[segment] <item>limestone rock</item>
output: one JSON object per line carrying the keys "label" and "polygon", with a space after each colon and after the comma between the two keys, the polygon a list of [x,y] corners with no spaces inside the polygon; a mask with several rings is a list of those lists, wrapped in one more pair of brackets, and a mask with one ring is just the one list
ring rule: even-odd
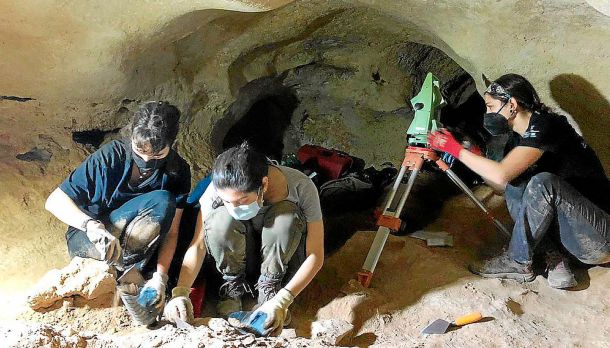
{"label": "limestone rock", "polygon": [[311,329],[312,338],[317,338],[328,344],[334,345],[338,345],[343,339],[352,334],[352,331],[354,327],[351,323],[343,320],[333,319],[329,319],[325,320],[312,322]]}
{"label": "limestone rock", "polygon": [[110,269],[108,265],[104,262],[91,259],[87,259],[76,257],[67,266],[62,269],[54,269],[50,271],[41,278],[31,291],[27,300],[30,307],[35,310],[47,308],[68,297],[81,297],[84,301],[88,301],[103,297],[109,298],[113,296],[116,288],[115,274]]}
{"label": "limestone rock", "polygon": [[291,328],[284,328],[281,333],[280,336],[282,338],[289,339],[293,339],[297,337],[296,330]]}
{"label": "limestone rock", "polygon": [[232,329],[231,325],[225,320],[221,318],[212,318],[208,321],[207,325],[212,331],[217,332],[222,332],[231,331]]}

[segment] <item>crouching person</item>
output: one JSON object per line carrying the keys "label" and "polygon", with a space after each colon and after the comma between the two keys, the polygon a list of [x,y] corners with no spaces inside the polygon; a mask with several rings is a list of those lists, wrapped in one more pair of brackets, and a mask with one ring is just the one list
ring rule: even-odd
{"label": "crouching person", "polygon": [[250,232],[260,239],[260,276],[255,287],[258,291],[257,311],[268,315],[264,326],[266,335],[278,335],[291,320],[288,308],[295,298],[311,281],[323,264],[324,254],[322,217],[317,189],[307,176],[294,169],[270,163],[264,155],[252,149],[245,143],[240,146],[231,148],[219,155],[214,164],[211,184],[200,199],[201,207],[193,240],[184,258],[177,286],[172,292],[173,297],[165,309],[165,316],[170,320],[177,318],[188,321],[193,320],[192,305],[189,299],[189,290],[201,268],[206,251],[210,253],[224,281],[220,288],[220,297],[217,309],[219,315],[224,316],[242,310],[242,295],[253,292],[246,280],[246,239]]}
{"label": "crouching person", "polygon": [[131,134],[129,138],[113,141],[103,146],[87,158],[48,198],[44,207],[69,227],[66,233],[68,250],[71,257],[91,258],[104,261],[120,270],[135,266],[140,272],[148,262],[157,262],[156,271],[143,287],[155,289],[156,297],[151,301],[159,306],[163,305],[166,288],[168,269],[174,253],[183,206],[190,188],[190,167],[172,148],[178,132],[180,112],[177,108],[166,102],[145,102],[134,115],[130,128]]}
{"label": "crouching person", "polygon": [[470,271],[484,277],[516,279],[522,281],[533,281],[536,276],[532,267],[535,254],[545,255],[548,285],[552,287],[562,289],[576,286],[577,282],[570,268],[568,255],[586,264],[596,265],[610,262],[610,182],[599,159],[593,150],[568,122],[566,117],[554,113],[541,102],[536,91],[529,81],[520,75],[507,74],[492,83],[484,94],[487,110],[484,119],[485,128],[494,136],[509,134],[504,157],[499,163],[463,149],[460,143],[448,132],[440,131],[430,135],[429,141],[432,148],[452,154],[468,167],[484,178],[489,185],[504,193],[508,209],[515,223],[507,251],[479,265],[471,265]]}

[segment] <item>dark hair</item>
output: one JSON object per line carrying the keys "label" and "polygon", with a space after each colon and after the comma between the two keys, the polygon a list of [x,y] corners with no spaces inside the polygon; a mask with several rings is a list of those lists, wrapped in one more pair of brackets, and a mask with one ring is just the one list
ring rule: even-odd
{"label": "dark hair", "polygon": [[258,190],[262,184],[262,178],[268,174],[268,162],[266,157],[261,153],[254,150],[245,140],[241,145],[229,148],[219,155],[215,160],[212,171],[212,182],[217,189],[224,189],[229,188],[241,192],[253,192]]}
{"label": "dark hair", "polygon": [[180,111],[174,106],[164,101],[152,101],[141,104],[139,110],[134,113],[131,125],[131,139],[138,148],[144,148],[150,145],[152,153],[156,153],[164,149],[166,146],[171,148],[177,136],[179,128]]}
{"label": "dark hair", "polygon": [[[497,84],[504,88],[504,89],[510,96],[515,98],[519,106],[529,111],[535,111],[547,113],[552,113],[551,109],[542,103],[534,87],[527,79],[520,75],[516,74],[506,74],[493,81]],[[488,93],[493,97],[498,98],[492,93]]]}

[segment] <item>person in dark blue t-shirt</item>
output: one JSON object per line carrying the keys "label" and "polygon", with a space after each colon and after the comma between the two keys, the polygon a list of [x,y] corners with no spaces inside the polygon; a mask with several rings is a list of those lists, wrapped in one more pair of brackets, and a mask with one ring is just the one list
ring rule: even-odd
{"label": "person in dark blue t-shirt", "polygon": [[514,74],[507,74],[492,82],[484,95],[487,111],[484,117],[484,126],[494,136],[510,133],[504,157],[499,163],[465,150],[446,130],[430,134],[429,143],[432,148],[452,154],[472,170],[483,177],[489,185],[504,193],[509,211],[515,222],[508,250],[483,264],[470,266],[471,272],[485,277],[506,278],[530,281],[536,277],[531,268],[534,253],[544,253],[548,269],[547,279],[550,286],[556,288],[567,288],[578,285],[565,257],[569,254],[586,264],[601,264],[610,262],[610,184],[600,160],[595,153],[568,122],[566,117],[555,114],[541,102],[531,83],[521,76]]}
{"label": "person in dark blue t-shirt", "polygon": [[152,301],[159,306],[164,304],[168,270],[176,247],[178,228],[187,196],[190,190],[190,167],[172,147],[178,133],[180,112],[176,107],[166,102],[151,101],[141,105],[134,115],[130,128],[131,134],[129,138],[113,141],[104,145],[85,160],[47,199],[45,208],[69,226],[66,236],[69,254],[73,256],[103,260],[123,271],[134,264],[140,271],[150,261],[157,262],[156,271],[142,289],[152,288],[157,295]]}

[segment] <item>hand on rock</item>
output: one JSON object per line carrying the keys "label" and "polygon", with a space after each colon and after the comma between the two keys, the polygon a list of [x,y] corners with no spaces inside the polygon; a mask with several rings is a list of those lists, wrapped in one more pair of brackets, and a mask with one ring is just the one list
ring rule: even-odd
{"label": "hand on rock", "polygon": [[172,290],[172,298],[166,305],[164,311],[164,315],[167,320],[173,323],[176,323],[176,317],[188,323],[193,323],[194,320],[193,307],[192,303],[189,297],[190,289],[185,287],[177,287]]}

